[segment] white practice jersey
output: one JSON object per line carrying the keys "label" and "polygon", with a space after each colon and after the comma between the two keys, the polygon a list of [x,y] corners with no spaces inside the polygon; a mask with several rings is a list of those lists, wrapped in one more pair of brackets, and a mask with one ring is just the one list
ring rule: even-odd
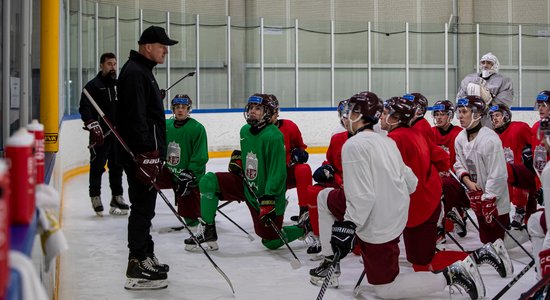
{"label": "white practice jersey", "polygon": [[455,141],[456,160],[454,168],[459,178],[467,172],[470,176],[471,180],[476,182],[483,190],[483,199],[497,197],[497,208],[500,215],[505,214],[510,212],[510,202],[507,179],[508,179],[506,163],[501,141],[498,135],[492,130],[486,127],[482,127],[475,138],[469,142],[467,138],[466,129],[459,133]]}
{"label": "white practice jersey", "polygon": [[356,233],[362,241],[377,244],[387,242],[396,238],[401,234],[407,222],[410,199],[409,195],[415,191],[417,183],[417,179],[411,169],[405,165],[395,142],[391,139],[374,132],[366,130],[359,133],[347,140],[342,149],[343,175],[345,184],[346,208],[344,219],[353,222],[357,226]]}

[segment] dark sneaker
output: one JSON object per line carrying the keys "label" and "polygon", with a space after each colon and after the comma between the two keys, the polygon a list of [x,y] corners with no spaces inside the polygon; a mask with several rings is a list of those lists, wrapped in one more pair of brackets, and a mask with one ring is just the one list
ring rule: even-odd
{"label": "dark sneaker", "polygon": [[156,289],[161,289],[167,287],[166,278],[167,280],[167,274],[161,272],[156,268],[153,265],[152,259],[148,257],[141,261],[135,258],[130,259],[127,269],[126,274],[127,280],[125,284],[125,289],[133,290]]}
{"label": "dark sneaker", "polygon": [[91,199],[92,206],[97,216],[103,216],[103,210],[104,210],[100,196],[92,196]]}
{"label": "dark sneaker", "polygon": [[[198,227],[197,232],[195,236],[197,241],[201,244],[206,243],[206,247],[202,246],[207,250],[213,251],[219,249],[217,243],[217,236],[215,224],[206,224],[201,220]],[[200,248],[192,237],[190,237],[184,240],[185,250],[190,251],[196,251]]]}

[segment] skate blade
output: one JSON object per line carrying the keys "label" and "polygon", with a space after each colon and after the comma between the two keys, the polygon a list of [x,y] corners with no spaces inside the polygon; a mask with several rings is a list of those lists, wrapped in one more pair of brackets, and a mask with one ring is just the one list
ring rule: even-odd
{"label": "skate blade", "polygon": [[[209,242],[205,243],[202,243],[201,246],[207,251],[216,251],[219,249],[217,243],[215,242]],[[185,250],[191,252],[199,252],[203,250],[197,245],[195,244],[189,245],[191,244],[186,244],[185,246]]]}
{"label": "skate blade", "polygon": [[[310,276],[310,283],[317,286],[322,286],[324,282],[325,278],[325,277]],[[338,276],[335,276],[334,273],[329,282],[328,287],[333,288],[338,288],[339,286]]]}
{"label": "skate blade", "polygon": [[118,216],[126,215],[128,214],[128,210],[122,210],[118,208],[114,207],[111,207],[108,214]]}
{"label": "skate blade", "polygon": [[151,280],[143,279],[131,278],[127,278],[124,288],[128,290],[155,290],[167,288],[168,284],[167,284],[166,280]]}
{"label": "skate blade", "polygon": [[313,253],[309,254],[310,256],[310,261],[318,261],[324,259],[324,255],[323,255],[320,253]]}
{"label": "skate blade", "polygon": [[101,211],[99,212],[95,212],[98,217],[103,217],[103,212]]}

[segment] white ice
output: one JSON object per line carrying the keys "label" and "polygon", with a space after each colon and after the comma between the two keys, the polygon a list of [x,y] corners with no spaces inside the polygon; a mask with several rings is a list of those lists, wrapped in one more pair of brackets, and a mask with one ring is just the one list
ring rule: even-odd
{"label": "white ice", "polygon": [[[189,236],[185,231],[158,234],[159,229],[181,225],[159,195],[157,201],[156,212],[151,233],[155,243],[155,252],[160,261],[170,265],[167,289],[152,291],[128,291],[123,288],[127,263],[127,216],[109,216],[108,211],[110,192],[107,173],[103,176],[102,198],[106,213],[104,217],[97,217],[92,209],[88,194],[88,174],[82,174],[66,182],[63,194],[62,227],[71,248],[61,255],[59,295],[59,300],[88,299],[93,300],[108,299],[315,299],[320,288],[309,283],[309,269],[319,266],[319,261],[311,261],[306,253],[307,245],[301,241],[294,241],[290,245],[303,265],[300,269],[292,270],[290,263],[293,258],[286,246],[274,251],[263,248],[259,237],[255,235],[248,209],[243,203],[232,203],[222,209],[225,213],[256,238],[253,242],[234,225],[218,213],[216,218],[220,249],[209,253],[213,260],[229,277],[235,289],[234,296],[227,284],[202,252],[194,253],[185,251],[183,240]],[[351,254],[341,262],[342,272],[339,289],[328,289],[323,299],[352,299],[354,287],[363,268],[359,257]],[[479,268],[487,290],[487,298],[493,298],[513,277],[501,279],[493,268],[485,265]],[[533,267],[501,299],[515,299],[535,283],[535,275]],[[468,222],[468,235],[464,238],[456,237],[466,249],[473,250],[481,246],[476,229]],[[515,276],[523,269],[530,260],[520,248],[509,251],[514,264]],[[298,209],[295,189],[287,192],[289,203],[285,217],[285,224],[291,224],[290,216],[297,214]],[[422,299],[468,299],[467,294],[462,295],[455,291],[451,296],[447,289]],[[206,171],[223,171],[227,169],[228,158],[210,159]],[[358,299],[376,299],[365,278]],[[323,162],[324,155],[310,155],[309,163],[313,170]],[[401,247],[400,267],[402,272],[413,272],[406,260]],[[173,204],[173,191],[164,189],[165,194]],[[447,249],[459,249],[448,238]],[[532,245],[528,242],[523,245],[529,252]],[[125,196],[127,200],[127,184],[124,178]]]}

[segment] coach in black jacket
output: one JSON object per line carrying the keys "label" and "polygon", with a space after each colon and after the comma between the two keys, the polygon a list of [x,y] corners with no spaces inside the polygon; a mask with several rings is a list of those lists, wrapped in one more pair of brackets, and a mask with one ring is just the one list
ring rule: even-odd
{"label": "coach in black jacket", "polygon": [[[80,102],[79,111],[86,130],[90,131],[90,161],[89,184],[89,193],[94,211],[99,216],[103,216],[103,207],[101,199],[101,179],[102,175],[105,171],[105,164],[107,163],[109,170],[109,180],[112,196],[110,204],[110,214],[119,215],[124,215],[128,213],[129,206],[125,202],[123,198],[122,179],[122,166],[118,164],[116,157],[117,142],[113,134],[110,134],[108,127],[86,96],[82,92]],[[100,73],[85,85],[85,88],[105,114],[109,120],[114,120],[116,112],[116,106],[117,98],[115,86],[116,84],[116,69],[117,61],[116,56],[112,53],[103,53],[100,58]]]}
{"label": "coach in black jacket", "polygon": [[167,279],[168,265],[159,263],[154,253],[154,243],[150,234],[151,221],[155,214],[155,208],[157,192],[151,185],[156,179],[166,155],[166,122],[161,93],[152,71],[156,65],[164,63],[165,56],[168,52],[168,47],[178,42],[170,39],[163,28],[156,26],[151,26],[142,33],[139,42],[139,51],[130,51],[130,57],[122,69],[118,81],[118,99],[116,122],[116,126],[121,136],[135,156],[135,161],[126,153],[122,154],[125,171],[128,177],[129,190],[128,192],[131,205],[128,227],[129,262],[126,274],[127,280],[125,287],[129,289],[160,288],[166,287],[165,279]]}

